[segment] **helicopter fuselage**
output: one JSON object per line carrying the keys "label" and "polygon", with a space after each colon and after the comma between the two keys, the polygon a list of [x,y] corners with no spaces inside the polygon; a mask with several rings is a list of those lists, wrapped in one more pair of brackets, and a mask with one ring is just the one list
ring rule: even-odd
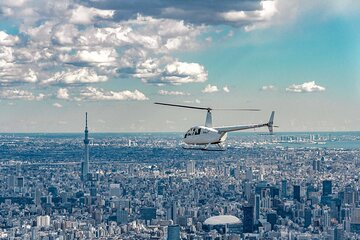
{"label": "helicopter fuselage", "polygon": [[216,129],[203,126],[196,126],[191,128],[185,133],[185,134],[183,139],[184,143],[191,145],[202,145],[213,144],[217,144],[221,143],[225,141],[227,137],[227,133],[225,132],[220,132]]}

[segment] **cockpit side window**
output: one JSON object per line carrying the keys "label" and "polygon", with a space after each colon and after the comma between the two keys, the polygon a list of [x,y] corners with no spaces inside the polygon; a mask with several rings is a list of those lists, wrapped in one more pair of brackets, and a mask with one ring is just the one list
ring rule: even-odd
{"label": "cockpit side window", "polygon": [[199,128],[195,130],[195,135],[199,135],[201,131],[201,128]]}

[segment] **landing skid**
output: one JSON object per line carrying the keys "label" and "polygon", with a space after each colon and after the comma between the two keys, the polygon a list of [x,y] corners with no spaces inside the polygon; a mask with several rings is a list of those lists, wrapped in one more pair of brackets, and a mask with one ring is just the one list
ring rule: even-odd
{"label": "landing skid", "polygon": [[[188,145],[186,144],[182,146],[183,149],[190,150],[194,150],[211,151],[225,151],[226,149],[223,145],[219,144],[208,144],[204,146],[205,145]],[[218,146],[215,148],[209,147],[214,145]]]}

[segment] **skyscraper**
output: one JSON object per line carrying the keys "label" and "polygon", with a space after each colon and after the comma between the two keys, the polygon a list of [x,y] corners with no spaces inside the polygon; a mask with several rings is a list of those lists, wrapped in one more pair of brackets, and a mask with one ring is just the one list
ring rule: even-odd
{"label": "skyscraper", "polygon": [[246,205],[248,206],[243,206],[243,233],[252,233],[254,228],[254,206],[252,205]]}
{"label": "skyscraper", "polygon": [[193,160],[189,160],[191,161],[187,162],[186,167],[186,171],[188,175],[196,174],[195,173],[195,162]]}
{"label": "skyscraper", "polygon": [[300,191],[301,193],[300,185],[294,185],[293,188],[293,199],[299,201],[300,203],[301,197]]}
{"label": "skyscraper", "polygon": [[255,196],[255,204],[254,208],[255,206],[254,213],[254,224],[258,224],[258,221],[260,217],[260,196],[261,195],[257,194]]}
{"label": "skyscraper", "polygon": [[84,141],[85,147],[84,152],[85,150],[85,153],[83,161],[81,165],[81,179],[86,182],[89,171],[89,143],[88,134],[87,117],[87,113],[86,111],[86,115],[85,132],[84,130],[85,136]]}
{"label": "skyscraper", "polygon": [[320,171],[320,160],[316,159],[317,160],[313,160],[312,165],[314,171]]}
{"label": "skyscraper", "polygon": [[179,240],[180,238],[180,226],[178,225],[172,225],[168,226],[167,236],[167,240]]}
{"label": "skyscraper", "polygon": [[167,211],[167,219],[169,220],[173,220],[174,225],[176,222],[177,224],[177,202],[175,201],[171,203],[171,206],[168,206]]}
{"label": "skyscraper", "polygon": [[304,211],[304,227],[306,228],[310,226],[312,222],[312,211],[310,207],[306,207]]}
{"label": "skyscraper", "polygon": [[281,196],[282,198],[286,198],[287,196],[287,180],[285,179],[281,181]]}
{"label": "skyscraper", "polygon": [[323,191],[322,194],[323,196],[327,196],[332,194],[332,181],[330,180],[324,180],[322,183],[323,189],[322,187]]}
{"label": "skyscraper", "polygon": [[271,230],[274,230],[274,226],[277,222],[278,217],[276,212],[274,211],[270,211],[272,212],[268,212],[266,216],[267,218],[267,223],[268,221],[271,225]]}
{"label": "skyscraper", "polygon": [[140,219],[142,219],[146,221],[149,221],[153,219],[156,219],[156,208],[152,207],[142,207],[140,210]]}
{"label": "skyscraper", "polygon": [[245,173],[246,177],[246,180],[250,182],[253,180],[253,172],[251,167],[246,170],[246,175]]}

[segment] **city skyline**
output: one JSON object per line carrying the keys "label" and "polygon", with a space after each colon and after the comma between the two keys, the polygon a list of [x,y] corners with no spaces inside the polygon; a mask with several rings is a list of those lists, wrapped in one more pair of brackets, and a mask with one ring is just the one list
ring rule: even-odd
{"label": "city skyline", "polygon": [[[87,178],[83,178],[83,164],[86,157],[81,139],[73,134],[4,134],[0,136],[1,154],[1,170],[0,205],[4,209],[0,213],[0,237],[6,239],[95,239],[102,238],[125,239],[157,239],[161,240],[210,239],[329,239],[333,240],[359,239],[360,233],[359,147],[359,133],[312,134],[299,134],[276,136],[249,134],[245,137],[236,135],[227,151],[180,151],[179,140],[174,134],[131,134],[123,135],[99,134],[90,146],[90,161]],[[86,151],[88,141],[84,141]],[[130,139],[137,144],[130,144]]]}
{"label": "city skyline", "polygon": [[0,122],[0,132],[82,132],[83,113],[90,112],[92,132],[184,132],[193,125],[204,125],[205,114],[201,112],[165,108],[153,105],[155,101],[216,107],[261,108],[260,113],[231,113],[213,112],[215,126],[265,122],[273,109],[277,112],[275,123],[281,127],[275,131],[358,131],[360,116],[355,107],[360,101],[359,43],[360,37],[358,24],[360,4],[352,1],[283,1],[226,1],[210,4],[199,2],[187,5],[179,1],[158,1],[152,5],[141,0],[134,4],[110,0],[94,1],[76,1],[70,0],[65,3],[29,0],[5,0],[0,3],[0,108],[2,115]]}

